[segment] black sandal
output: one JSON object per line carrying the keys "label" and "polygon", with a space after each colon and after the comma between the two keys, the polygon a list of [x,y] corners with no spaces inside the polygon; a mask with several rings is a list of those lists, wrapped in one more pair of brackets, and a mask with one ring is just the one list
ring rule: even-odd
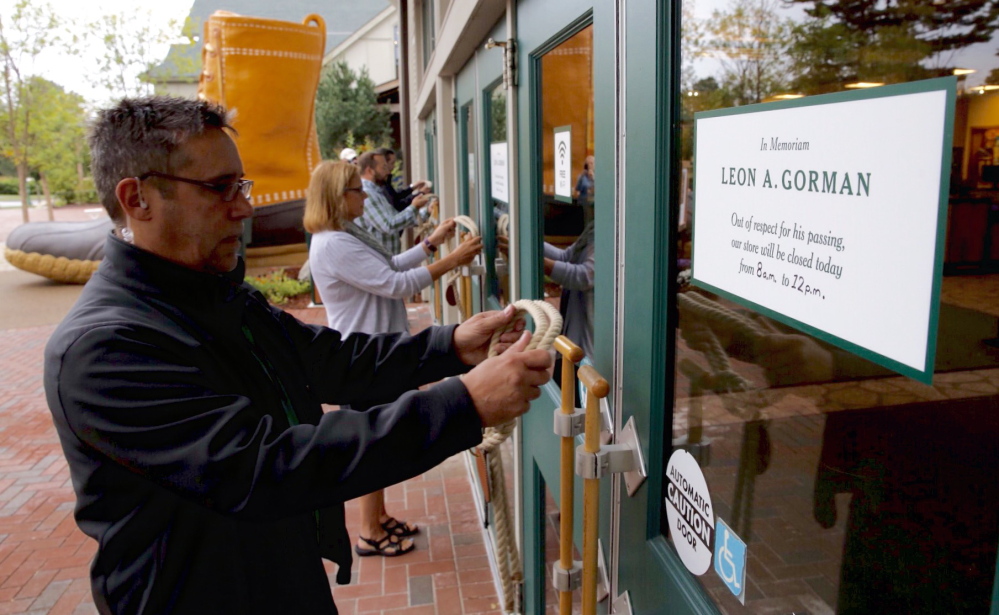
{"label": "black sandal", "polygon": [[389,534],[401,538],[409,537],[419,533],[420,530],[418,526],[410,526],[407,522],[398,520],[390,516],[385,522],[381,523],[381,527]]}
{"label": "black sandal", "polygon": [[379,540],[368,539],[362,536],[359,539],[373,548],[364,548],[355,544],[354,549],[359,556],[372,556],[377,555],[385,557],[393,557],[402,555],[411,551],[415,548],[415,543],[411,543],[408,547],[403,547],[401,539],[391,534],[389,534]]}

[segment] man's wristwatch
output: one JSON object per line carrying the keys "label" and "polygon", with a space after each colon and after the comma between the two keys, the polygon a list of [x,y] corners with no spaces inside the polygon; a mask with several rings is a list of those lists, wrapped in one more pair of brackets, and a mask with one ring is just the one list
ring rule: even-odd
{"label": "man's wristwatch", "polygon": [[424,239],[423,242],[424,245],[430,253],[436,253],[438,249],[438,247],[432,244],[429,240],[430,239]]}

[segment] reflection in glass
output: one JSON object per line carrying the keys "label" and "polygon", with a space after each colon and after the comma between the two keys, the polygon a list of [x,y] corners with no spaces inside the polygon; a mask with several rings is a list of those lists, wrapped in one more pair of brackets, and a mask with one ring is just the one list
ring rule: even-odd
{"label": "reflection in glass", "polygon": [[490,272],[490,292],[497,299],[501,306],[505,306],[509,299],[509,277],[508,262],[505,257],[506,239],[509,235],[509,206],[508,183],[510,170],[507,164],[507,119],[506,92],[502,84],[497,84],[487,96],[486,103],[488,118],[489,162],[490,198],[493,226],[492,261],[493,265]]}
{"label": "reflection in glass", "polygon": [[[474,113],[474,105],[470,102],[460,108],[459,136],[460,140],[459,162],[460,178],[463,188],[460,192],[460,213],[468,217],[480,235],[483,231],[480,220],[480,208],[478,202],[478,174],[477,165],[478,155]],[[454,289],[461,288],[460,294],[449,289],[446,293],[449,303],[453,299],[463,314],[471,314],[482,310],[482,278],[476,276],[469,279],[459,279],[454,282]],[[475,267],[481,265],[480,256],[474,262]],[[464,225],[460,225],[459,234],[463,236]]]}
{"label": "reflection in glass", "polygon": [[[545,276],[545,296],[558,305],[564,319],[563,333],[593,357],[594,204],[595,180],[593,105],[593,28],[590,24],[543,55],[540,60],[541,127],[540,150],[541,205],[543,218],[543,269]],[[568,139],[568,147],[561,141],[562,146],[556,152],[556,139]]]}
{"label": "reflection in glass", "polygon": [[[995,3],[866,3],[863,11],[851,2],[736,0],[732,2],[684,2],[681,43],[681,123],[677,221],[677,322],[671,440],[697,457],[712,495],[715,512],[748,546],[745,605],[736,600],[714,569],[697,578],[723,613],[796,612],[873,613],[988,613],[995,573],[999,520],[999,352],[996,339],[999,308],[999,107],[998,71]],[[925,386],[710,293],[690,286],[690,226],[697,223],[696,200],[688,181],[695,167],[692,126],[694,112],[904,82],[957,73],[958,86],[935,375],[933,386]],[[661,532],[670,534],[663,510]]]}
{"label": "reflection in glass", "polygon": [[464,148],[465,158],[463,162],[465,166],[466,189],[463,210],[465,214],[470,216],[478,225],[479,209],[477,205],[477,165],[478,153],[476,141],[474,107],[471,103],[463,106],[463,130],[465,139]]}

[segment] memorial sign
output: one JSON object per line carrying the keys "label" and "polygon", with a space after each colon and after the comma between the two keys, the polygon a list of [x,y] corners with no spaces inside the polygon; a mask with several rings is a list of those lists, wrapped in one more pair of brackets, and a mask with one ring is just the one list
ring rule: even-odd
{"label": "memorial sign", "polygon": [[692,283],[927,384],[933,377],[956,85],[952,77],[701,113],[695,116]]}

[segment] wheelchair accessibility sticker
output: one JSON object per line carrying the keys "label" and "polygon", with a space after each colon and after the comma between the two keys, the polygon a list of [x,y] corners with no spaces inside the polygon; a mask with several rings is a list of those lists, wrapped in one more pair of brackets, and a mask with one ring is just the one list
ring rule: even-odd
{"label": "wheelchair accessibility sticker", "polygon": [[716,572],[731,592],[738,598],[741,603],[745,605],[745,582],[747,555],[747,546],[720,518],[716,518],[715,536],[714,567]]}

